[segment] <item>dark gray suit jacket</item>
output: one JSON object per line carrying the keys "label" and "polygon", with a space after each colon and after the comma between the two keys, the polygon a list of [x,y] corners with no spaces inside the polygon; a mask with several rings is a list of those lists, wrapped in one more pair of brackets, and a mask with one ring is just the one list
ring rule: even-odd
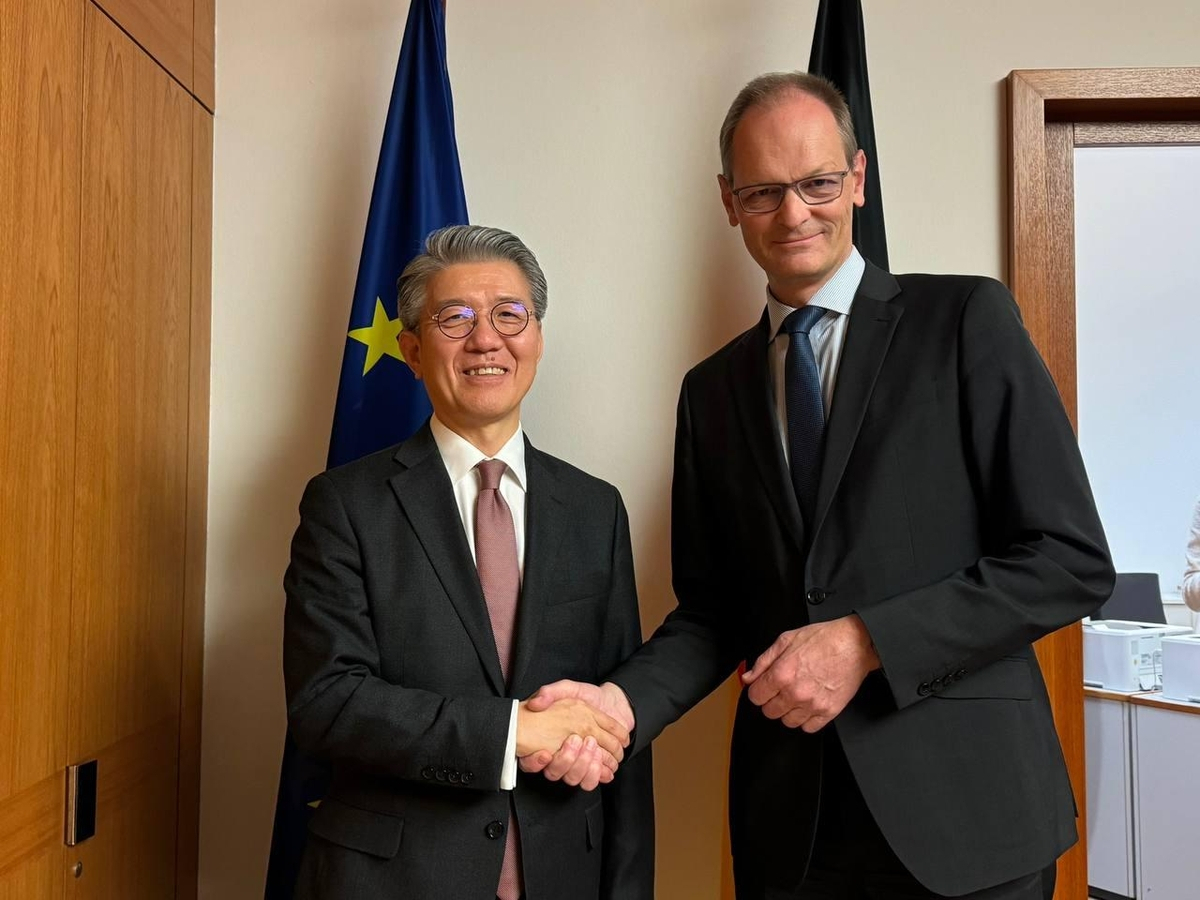
{"label": "dark gray suit jacket", "polygon": [[[853,306],[830,414],[814,526],[805,529],[789,480],[769,396],[766,318],[687,374],[679,402],[673,501],[673,570],[678,607],[615,679],[629,694],[637,716],[636,746],[644,745],[747,660],[751,663],[782,631],[858,612],[868,628],[882,662],[833,725],[866,801],[897,856],[918,879],[939,894],[957,895],[1038,871],[1076,840],[1074,802],[1032,641],[1095,610],[1112,590],[1112,566],[1070,422],[1007,290],[994,280],[961,276],[893,276],[868,264]],[[735,871],[786,889],[802,880],[819,803],[822,739],[768,720],[743,696],[736,718],[731,761],[730,812]]]}
{"label": "dark gray suit jacket", "polygon": [[[314,818],[296,896],[307,898],[403,898],[407,900],[494,900],[511,795],[498,789],[512,699],[560,678],[600,681],[641,642],[627,514],[616,489],[526,444],[527,495],[525,567],[510,688],[504,684],[480,584],[444,465],[427,424],[416,436],[396,447],[316,476],[305,491],[287,575],[284,662],[290,728],[300,747],[333,763],[332,785]],[[528,900],[652,898],[654,846],[651,763],[640,755],[622,766],[612,784],[590,793],[521,773],[514,797]]]}

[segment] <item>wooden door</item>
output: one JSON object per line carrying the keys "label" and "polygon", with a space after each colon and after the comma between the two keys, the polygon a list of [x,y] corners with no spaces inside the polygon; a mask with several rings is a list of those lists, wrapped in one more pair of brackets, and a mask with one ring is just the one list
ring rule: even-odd
{"label": "wooden door", "polygon": [[80,112],[83,7],[79,0],[6,0],[0,20],[0,309],[0,899],[61,898],[63,890],[62,843],[63,768],[67,762],[69,604],[71,577],[77,327]]}
{"label": "wooden door", "polygon": [[[1175,122],[1200,120],[1200,68],[1154,69],[1103,69],[1013,70],[1008,79],[1009,131],[1009,282],[1020,305],[1028,329],[1056,383],[1072,422],[1077,421],[1073,156],[1076,122]],[[1051,698],[1056,723],[1072,779],[1079,815],[1080,842],[1059,859],[1056,899],[1079,900],[1087,897],[1086,807],[1081,628],[1075,623],[1037,642],[1037,649]]]}
{"label": "wooden door", "polygon": [[73,762],[99,759],[96,837],[67,852],[66,864],[83,863],[83,874],[68,883],[69,897],[161,900],[174,895],[184,580],[191,280],[192,112],[190,96],[103,14],[88,4],[85,23],[77,429],[70,644],[70,755]]}

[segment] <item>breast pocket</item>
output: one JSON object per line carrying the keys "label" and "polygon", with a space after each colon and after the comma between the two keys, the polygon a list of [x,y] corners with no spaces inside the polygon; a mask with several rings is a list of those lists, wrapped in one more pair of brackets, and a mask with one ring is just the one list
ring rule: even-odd
{"label": "breast pocket", "polygon": [[544,595],[544,603],[549,607],[606,597],[610,589],[609,579],[605,574],[590,572],[581,572],[575,576],[557,579],[549,585]]}

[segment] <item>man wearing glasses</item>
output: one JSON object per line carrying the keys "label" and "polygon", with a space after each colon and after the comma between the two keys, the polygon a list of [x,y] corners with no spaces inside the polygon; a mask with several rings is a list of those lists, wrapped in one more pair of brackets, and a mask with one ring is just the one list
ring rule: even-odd
{"label": "man wearing glasses", "polygon": [[[287,575],[284,661],[290,728],[301,748],[332,763],[332,784],[311,822],[297,898],[403,897],[415,900],[556,900],[582,898],[650,900],[653,895],[654,838],[651,763],[647,753],[615,770],[630,736],[621,723],[573,698],[536,712],[516,700],[554,679],[601,680],[641,642],[628,519],[616,489],[534,448],[521,431],[520,409],[542,355],[547,283],[533,254],[512,233],[478,226],[457,226],[434,232],[399,280],[400,345],[406,361],[429,394],[434,416],[415,436],[400,445],[315,477],[306,488]],[[587,791],[518,772],[516,759],[571,742],[601,751],[566,781]]]}
{"label": "man wearing glasses", "polygon": [[[738,94],[721,128],[721,196],[727,216],[767,279],[766,307],[759,322],[686,375],[679,402],[673,494],[672,575],[679,605],[641,649],[601,687],[562,682],[539,691],[533,707],[565,695],[586,698],[636,727],[634,754],[745,663],[730,762],[730,825],[738,899],[971,897],[983,900],[1040,900],[1053,892],[1055,859],[1077,839],[1073,799],[1032,642],[1096,609],[1112,590],[1112,566],[1071,426],[1007,289],[991,278],[891,274],[865,262],[852,244],[852,210],[864,203],[865,160],[841,94],[821,78],[797,73],[757,77]],[[581,762],[571,748],[523,761],[554,779]]]}

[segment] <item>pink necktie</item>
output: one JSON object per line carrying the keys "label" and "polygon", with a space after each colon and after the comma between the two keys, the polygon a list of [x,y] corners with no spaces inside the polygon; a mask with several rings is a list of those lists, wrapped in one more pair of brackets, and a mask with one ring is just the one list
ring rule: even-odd
{"label": "pink necktie", "polygon": [[[475,543],[477,568],[490,619],[503,676],[508,681],[512,650],[512,641],[520,583],[516,538],[511,510],[498,490],[506,465],[503,461],[493,459],[481,461],[477,466],[480,476],[480,491],[476,502]],[[519,835],[510,805],[510,810],[504,855],[497,892],[498,900],[519,900],[522,887]]]}

